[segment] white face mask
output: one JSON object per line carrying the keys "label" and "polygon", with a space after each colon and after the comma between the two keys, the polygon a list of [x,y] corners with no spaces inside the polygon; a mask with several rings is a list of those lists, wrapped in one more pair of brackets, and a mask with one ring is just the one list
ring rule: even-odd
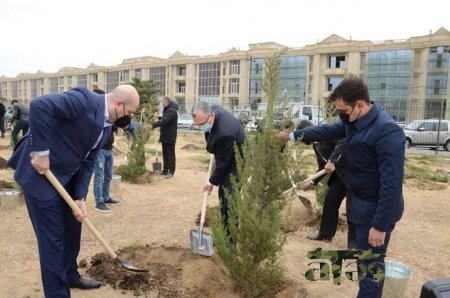
{"label": "white face mask", "polygon": [[205,124],[200,127],[201,131],[205,132],[209,132],[212,129],[213,125],[214,124],[207,123]]}

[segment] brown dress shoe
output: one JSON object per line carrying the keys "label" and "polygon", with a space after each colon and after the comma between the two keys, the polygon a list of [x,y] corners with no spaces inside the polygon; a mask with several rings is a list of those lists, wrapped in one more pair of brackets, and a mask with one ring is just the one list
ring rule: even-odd
{"label": "brown dress shoe", "polygon": [[318,234],[310,234],[306,237],[308,238],[306,239],[318,241],[323,241],[330,242],[332,241],[332,237],[328,237],[320,234],[321,233],[316,233]]}

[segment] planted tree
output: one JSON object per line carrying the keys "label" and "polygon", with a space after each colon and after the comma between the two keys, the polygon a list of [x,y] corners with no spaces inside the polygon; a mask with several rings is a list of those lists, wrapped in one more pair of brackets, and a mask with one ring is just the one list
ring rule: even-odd
{"label": "planted tree", "polygon": [[151,80],[143,81],[134,77],[131,84],[135,87],[140,97],[140,104],[139,109],[134,117],[135,122],[138,124],[135,130],[135,139],[131,141],[131,145],[127,155],[128,163],[119,167],[118,174],[122,176],[123,179],[132,182],[136,182],[140,181],[139,177],[142,177],[147,174],[146,162],[148,158],[146,157],[145,145],[149,142],[152,128],[149,124],[154,122],[155,112],[158,111],[158,100],[157,98],[158,92],[156,84]]}
{"label": "planted tree", "polygon": [[255,135],[248,138],[247,143],[243,148],[242,157],[237,153],[238,179],[233,179],[234,193],[227,195],[229,207],[228,230],[224,228],[221,218],[214,218],[212,227],[216,249],[223,262],[230,277],[241,290],[246,297],[259,297],[274,287],[281,281],[284,271],[279,259],[286,238],[285,234],[281,229],[281,212],[288,201],[280,194],[289,187],[290,183],[287,177],[282,173],[287,173],[290,155],[283,153],[284,145],[275,137],[274,128],[274,106],[277,98],[279,83],[279,53],[265,60],[265,71],[263,81],[263,88],[266,95],[268,105],[266,118],[262,130]]}

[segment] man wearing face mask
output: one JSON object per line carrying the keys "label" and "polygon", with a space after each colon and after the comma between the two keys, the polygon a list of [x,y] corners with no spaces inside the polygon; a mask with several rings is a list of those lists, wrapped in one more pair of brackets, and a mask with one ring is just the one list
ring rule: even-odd
{"label": "man wearing face mask", "polygon": [[[346,137],[348,148],[348,155],[347,160],[351,175],[350,182],[350,190],[353,194],[352,198],[350,220],[356,227],[356,242],[357,249],[365,250],[372,249],[373,254],[382,254],[381,258],[359,261],[366,268],[373,262],[378,262],[380,268],[384,273],[384,258],[389,242],[391,234],[397,221],[402,217],[404,206],[402,191],[403,177],[404,172],[405,136],[403,131],[388,114],[377,105],[370,101],[367,85],[357,76],[351,75],[342,81],[332,93],[329,98],[333,102],[341,120],[329,126],[323,125],[296,131],[290,135],[279,133],[278,138],[284,141],[293,140],[300,140],[306,142],[329,140],[337,138]],[[382,297],[383,281],[377,282],[370,271],[365,278],[360,281],[358,297]]]}
{"label": "man wearing face mask", "polygon": [[[31,101],[29,118],[30,130],[20,141],[7,165],[15,170],[14,177],[22,189],[32,224],[37,238],[44,293],[46,297],[70,297],[70,288],[91,289],[100,287],[100,282],[83,278],[79,274],[76,260],[80,249],[81,222],[87,215],[85,200],[98,151],[110,136],[113,123],[119,126],[139,107],[139,95],[132,85],[121,85],[105,95],[95,93],[85,88],[74,88],[63,93],[37,97]],[[81,213],[74,214],[43,174],[50,168],[53,173],[81,209]]]}
{"label": "man wearing face mask", "polygon": [[227,226],[228,216],[228,211],[227,200],[225,194],[225,190],[231,193],[233,191],[231,181],[231,175],[235,176],[237,172],[234,145],[236,145],[240,148],[245,142],[245,133],[239,121],[231,113],[220,106],[216,105],[211,106],[205,102],[199,102],[194,107],[192,113],[195,125],[199,126],[202,131],[205,132],[205,137],[207,144],[206,149],[210,154],[214,154],[215,160],[215,164],[214,169],[208,182],[204,187],[204,191],[206,191],[210,194],[214,186],[218,186],[218,192],[220,203],[220,210],[225,227]]}

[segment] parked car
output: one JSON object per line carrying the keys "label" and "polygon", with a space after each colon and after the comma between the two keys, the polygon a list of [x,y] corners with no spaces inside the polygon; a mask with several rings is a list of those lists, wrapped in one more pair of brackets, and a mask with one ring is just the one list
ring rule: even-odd
{"label": "parked car", "polygon": [[412,146],[418,145],[425,146],[443,146],[446,151],[450,151],[450,120],[442,120],[430,119],[428,120],[415,120],[405,126],[404,131],[406,136],[406,140],[405,147],[408,148]]}
{"label": "parked car", "polygon": [[194,121],[192,115],[188,113],[183,114],[179,115],[178,120],[178,126],[177,124],[178,129],[187,129],[191,130],[196,128],[194,125]]}

